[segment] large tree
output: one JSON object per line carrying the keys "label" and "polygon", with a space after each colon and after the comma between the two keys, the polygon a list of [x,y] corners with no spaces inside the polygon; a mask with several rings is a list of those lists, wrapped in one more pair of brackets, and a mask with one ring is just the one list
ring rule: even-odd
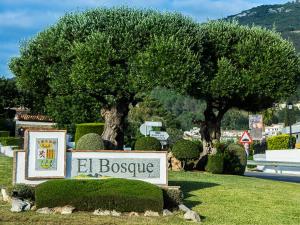
{"label": "large tree", "polygon": [[[70,95],[70,93],[81,93],[97,100],[101,105],[101,113],[106,122],[102,137],[115,148],[120,148],[123,144],[123,133],[124,121],[128,113],[129,105],[135,102],[135,95],[142,89],[136,84],[138,78],[134,70],[139,59],[139,54],[150,46],[164,46],[165,50],[175,54],[171,57],[176,58],[177,53],[180,58],[183,52],[188,51],[189,56],[197,57],[196,53],[201,52],[201,38],[197,24],[191,20],[178,14],[160,13],[153,11],[143,11],[124,8],[116,8],[112,9],[95,9],[80,13],[69,14],[60,19],[58,23],[40,33],[34,38],[23,44],[20,50],[20,56],[11,60],[10,67],[17,78],[19,85],[24,89],[30,90],[36,97],[36,106],[47,111],[48,105],[44,102],[52,102],[55,106],[55,99]],[[195,77],[195,73],[191,73],[186,67],[200,67],[196,64],[184,64],[177,66],[182,68],[181,72],[172,75],[175,85],[187,86]],[[59,114],[62,108],[52,107],[49,112]],[[147,89],[151,87],[147,81],[142,88]],[[164,57],[163,52],[159,52],[156,57]]]}
{"label": "large tree", "polygon": [[[257,112],[272,106],[272,104],[294,93],[299,79],[299,60],[294,47],[290,42],[283,39],[278,33],[258,27],[254,27],[242,26],[234,22],[232,23],[221,21],[215,21],[200,25],[201,35],[203,48],[199,55],[200,70],[196,68],[190,72],[196,73],[196,80],[189,80],[192,82],[182,85],[177,84],[177,80],[171,76],[180,72],[180,68],[176,65],[183,64],[193,65],[198,58],[188,57],[190,61],[176,60],[171,52],[165,51],[159,46],[150,46],[145,53],[140,55],[139,63],[136,67],[137,74],[140,74],[140,78],[147,77],[152,80],[155,85],[163,85],[166,87],[174,88],[175,82],[175,88],[185,91],[195,98],[206,100],[206,108],[204,112],[204,120],[197,122],[201,127],[201,133],[204,144],[204,150],[203,155],[210,153],[215,153],[216,150],[213,145],[214,141],[220,139],[221,133],[221,122],[224,115],[229,109],[234,108]],[[160,58],[156,57],[156,53],[160,51],[164,53],[164,58]],[[180,51],[181,47],[177,46],[179,54],[184,54],[189,53],[186,51]],[[174,68],[172,71],[164,68]],[[181,55],[181,59],[185,57]]]}

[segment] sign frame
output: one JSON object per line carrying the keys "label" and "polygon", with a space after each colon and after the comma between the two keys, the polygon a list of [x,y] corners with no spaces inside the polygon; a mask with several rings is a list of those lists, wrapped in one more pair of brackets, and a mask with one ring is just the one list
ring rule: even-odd
{"label": "sign frame", "polygon": [[[30,129],[25,131],[24,141],[25,161],[25,179],[28,180],[56,179],[65,178],[66,174],[66,151],[67,153],[66,144],[66,138],[67,130],[48,130]],[[56,170],[49,171],[48,172],[46,168],[44,171],[40,170],[40,171],[36,169],[37,159],[37,139],[51,140],[49,139],[57,139],[57,150],[54,157],[56,157]],[[32,169],[34,165],[35,165],[35,169]]]}
{"label": "sign frame", "polygon": [[[116,153],[121,154],[132,154],[130,155],[139,154],[145,155],[154,154],[160,154],[164,156],[165,157],[165,161],[163,166],[162,164],[161,167],[165,167],[165,170],[160,173],[165,172],[165,176],[163,181],[159,183],[157,183],[151,182],[146,179],[138,179],[136,180],[141,180],[157,185],[164,186],[168,186],[168,158],[167,156],[168,152],[166,151],[138,151],[132,150],[134,151],[120,150],[73,150],[67,152],[72,154],[72,160],[74,154],[87,153],[97,154],[98,153],[105,153],[112,154]],[[67,174],[67,178],[72,178],[68,170]],[[69,156],[70,156],[68,153],[67,162],[68,160],[68,164],[72,163],[71,161],[70,163]],[[130,178],[124,178],[127,179],[132,179]],[[142,157],[141,157],[142,159],[144,158]],[[70,167],[70,165],[67,166]],[[110,157],[113,158],[115,157]]]}

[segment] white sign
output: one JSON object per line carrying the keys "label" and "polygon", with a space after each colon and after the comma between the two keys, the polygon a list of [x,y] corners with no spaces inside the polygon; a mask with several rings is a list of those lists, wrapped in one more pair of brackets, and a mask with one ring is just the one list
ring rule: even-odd
{"label": "white sign", "polygon": [[145,123],[146,126],[155,127],[162,127],[162,122],[147,121]]}
{"label": "white sign", "polygon": [[150,136],[155,138],[161,141],[164,141],[168,139],[169,138],[169,134],[167,132],[157,131],[150,131]]}
{"label": "white sign", "polygon": [[[82,151],[70,151],[67,153],[66,166],[67,164],[66,171],[67,173],[65,178],[98,179],[109,177],[116,177],[121,178],[142,180],[151,183],[161,185],[168,185],[167,168],[167,152],[127,151]],[[25,176],[25,151],[19,151],[15,153],[15,160],[14,183],[36,184],[41,183],[46,181],[46,179],[40,180],[28,180]]]}
{"label": "white sign", "polygon": [[151,132],[153,128],[151,126],[147,126],[145,123],[140,126],[140,130],[141,134],[146,135],[144,136],[148,136],[150,134],[150,130]]}

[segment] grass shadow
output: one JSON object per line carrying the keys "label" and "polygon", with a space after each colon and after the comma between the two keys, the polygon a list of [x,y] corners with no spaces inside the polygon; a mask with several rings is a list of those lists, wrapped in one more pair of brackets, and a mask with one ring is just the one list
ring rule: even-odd
{"label": "grass shadow", "polygon": [[184,204],[185,204],[189,207],[193,207],[202,203],[201,201],[197,200],[188,200],[187,198],[193,197],[197,195],[190,193],[197,190],[209,188],[217,186],[219,186],[219,184],[206,182],[194,181],[169,181],[169,185],[172,186],[180,186],[182,191],[184,195]]}

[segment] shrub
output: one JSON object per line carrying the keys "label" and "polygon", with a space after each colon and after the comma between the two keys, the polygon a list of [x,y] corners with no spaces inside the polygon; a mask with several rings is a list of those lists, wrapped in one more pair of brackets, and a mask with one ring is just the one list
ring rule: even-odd
{"label": "shrub", "polygon": [[162,149],[160,141],[153,137],[140,137],[142,138],[138,138],[135,144],[135,148],[133,149],[137,150],[154,151],[158,151]]}
{"label": "shrub", "polygon": [[242,146],[237,144],[230,144],[226,149],[224,155],[224,173],[229,174],[239,175],[243,175],[244,174],[247,162],[246,152]]}
{"label": "shrub", "polygon": [[163,192],[164,204],[164,208],[167,209],[173,209],[177,207],[178,205],[183,203],[183,193],[180,187],[165,187],[167,188],[162,188]]}
{"label": "shrub", "polygon": [[36,194],[35,196],[37,208],[48,207],[55,207],[69,205],[75,206],[77,210],[90,211],[97,209],[108,210],[116,210],[122,212],[129,212],[133,211],[138,212],[142,212],[149,210],[160,212],[163,208],[163,196],[162,191],[158,186],[138,180],[130,180],[115,178],[112,179],[94,180],[72,180],[68,179],[60,180],[51,180],[41,184],[36,187]]}
{"label": "shrub", "polygon": [[268,150],[274,150],[289,149],[290,147],[290,140],[292,144],[292,148],[294,148],[296,142],[296,138],[293,136],[291,137],[287,134],[281,134],[283,135],[279,135],[271,137],[267,139]]}
{"label": "shrub", "polygon": [[208,159],[207,164],[205,168],[205,170],[214,174],[222,174],[223,172],[224,161],[224,157],[223,154],[219,153],[218,153],[214,155],[208,155]]}
{"label": "shrub", "polygon": [[7,191],[10,196],[16,197],[24,199],[28,199],[34,201],[35,199],[35,188],[29,185],[23,184],[17,184],[13,186],[10,186]]}
{"label": "shrub", "polygon": [[95,133],[88,133],[90,134],[86,134],[79,139],[76,145],[76,149],[85,150],[103,150],[104,148],[104,144],[102,139],[100,135]]}
{"label": "shrub", "polygon": [[196,159],[199,157],[200,151],[200,146],[191,141],[182,139],[182,140],[177,141],[173,147],[172,152],[175,157],[180,160],[189,160]]}
{"label": "shrub", "polygon": [[267,149],[267,142],[265,141],[254,141],[250,146],[250,155],[259,154],[264,154]]}
{"label": "shrub", "polygon": [[0,137],[9,137],[9,131],[0,131]]}
{"label": "shrub", "polygon": [[17,147],[21,148],[23,144],[23,138],[17,137],[0,137],[0,143],[4,146],[19,146]]}
{"label": "shrub", "polygon": [[76,127],[75,139],[75,143],[76,145],[80,138],[86,134],[93,133],[99,134],[101,136],[103,132],[104,128],[104,123],[84,123],[80,124],[77,124]]}

